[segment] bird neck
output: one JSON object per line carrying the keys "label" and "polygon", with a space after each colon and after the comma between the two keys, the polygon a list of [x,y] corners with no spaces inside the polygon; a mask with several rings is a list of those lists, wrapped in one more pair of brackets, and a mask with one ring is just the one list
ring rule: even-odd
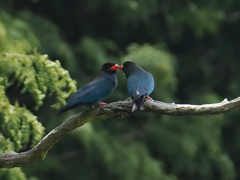
{"label": "bird neck", "polygon": [[106,71],[101,71],[100,74],[114,75],[116,75],[117,71],[115,70],[108,70]]}
{"label": "bird neck", "polygon": [[130,67],[125,74],[128,80],[128,77],[134,74],[136,74],[140,73],[144,71],[141,67],[137,66],[133,66],[135,67]]}

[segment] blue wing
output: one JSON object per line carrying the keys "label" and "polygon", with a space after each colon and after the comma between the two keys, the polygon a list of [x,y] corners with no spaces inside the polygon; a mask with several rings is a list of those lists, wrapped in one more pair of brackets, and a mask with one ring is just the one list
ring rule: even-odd
{"label": "blue wing", "polygon": [[77,92],[72,95],[67,104],[72,106],[75,105],[91,105],[104,100],[111,94],[116,87],[117,86],[116,82],[111,79],[107,78],[99,78],[92,81],[83,87],[78,90]]}
{"label": "blue wing", "polygon": [[106,76],[102,75],[104,76],[99,76],[89,83],[83,87],[81,88],[75,93],[71,96],[67,104],[60,109],[58,115],[57,113],[57,117],[69,110],[79,106],[91,106],[98,102],[99,102],[106,99],[113,91],[116,88],[117,84],[117,80],[116,76]]}
{"label": "blue wing", "polygon": [[136,98],[145,95],[149,95],[154,89],[154,81],[153,77],[150,73],[146,72],[144,73],[140,73],[132,75],[128,78],[128,91],[132,98],[133,96],[134,100]]}

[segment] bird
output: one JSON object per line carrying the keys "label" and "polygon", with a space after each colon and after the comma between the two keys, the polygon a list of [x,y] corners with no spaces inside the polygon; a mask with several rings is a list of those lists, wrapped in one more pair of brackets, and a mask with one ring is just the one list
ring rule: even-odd
{"label": "bird", "polygon": [[135,63],[130,61],[125,61],[121,67],[120,68],[124,73],[127,79],[128,79],[127,86],[128,93],[129,93],[133,101],[132,113],[133,112],[139,110],[144,110],[145,108],[144,102],[148,99],[153,99],[148,96],[152,93],[152,92],[154,89],[154,79],[152,75],[148,72]]}
{"label": "bird", "polygon": [[111,95],[115,88],[116,88],[118,84],[117,75],[116,77],[117,72],[120,68],[118,64],[113,62],[109,62],[104,64],[103,64],[101,69],[99,73],[96,78],[78,90],[71,96],[66,105],[61,108],[60,109],[56,117],[57,117],[69,110],[75,108],[79,106],[83,106],[92,107],[98,104],[99,106],[104,105],[107,103],[101,102]]}

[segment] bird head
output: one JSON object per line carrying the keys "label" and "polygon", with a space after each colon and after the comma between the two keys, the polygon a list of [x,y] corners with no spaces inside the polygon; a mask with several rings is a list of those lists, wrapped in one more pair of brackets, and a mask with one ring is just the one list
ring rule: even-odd
{"label": "bird head", "polygon": [[125,61],[121,67],[118,69],[120,70],[124,71],[123,72],[127,77],[127,79],[130,75],[131,74],[139,68],[140,68],[136,63],[129,61]]}
{"label": "bird head", "polygon": [[120,70],[125,71],[132,68],[134,66],[139,66],[135,63],[130,61],[125,61],[121,67],[120,66]]}
{"label": "bird head", "polygon": [[102,71],[115,71],[119,70],[120,67],[119,66],[117,63],[109,62],[104,64],[103,63],[101,70]]}

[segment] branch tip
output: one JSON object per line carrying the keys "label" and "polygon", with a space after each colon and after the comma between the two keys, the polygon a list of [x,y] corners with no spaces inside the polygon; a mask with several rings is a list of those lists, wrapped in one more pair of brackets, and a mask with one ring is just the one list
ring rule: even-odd
{"label": "branch tip", "polygon": [[229,102],[227,98],[226,98],[221,102],[225,102],[225,103]]}

